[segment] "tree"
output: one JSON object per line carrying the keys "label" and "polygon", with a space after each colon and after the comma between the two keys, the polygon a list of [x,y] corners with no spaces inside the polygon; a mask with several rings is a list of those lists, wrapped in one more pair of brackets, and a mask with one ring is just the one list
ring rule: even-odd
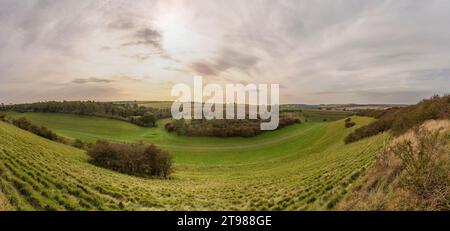
{"label": "tree", "polygon": [[156,120],[157,119],[155,115],[154,114],[150,112],[146,112],[141,118],[141,121],[143,124],[148,126],[149,125],[155,126]]}
{"label": "tree", "polygon": [[148,145],[141,142],[135,143],[113,143],[103,140],[99,140],[94,144],[93,144],[87,149],[87,153],[90,158],[89,161],[98,166],[107,168],[116,171],[137,176],[150,177],[156,177],[169,178],[172,170],[173,159],[169,152],[162,150],[151,144]]}

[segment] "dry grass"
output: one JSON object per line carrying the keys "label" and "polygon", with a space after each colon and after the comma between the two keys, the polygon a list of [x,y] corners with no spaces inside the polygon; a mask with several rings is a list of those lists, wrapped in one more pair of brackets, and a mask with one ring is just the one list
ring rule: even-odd
{"label": "dry grass", "polygon": [[3,193],[0,190],[0,211],[7,211],[12,209],[12,208],[9,204]]}
{"label": "dry grass", "polygon": [[448,142],[450,131],[450,121],[446,120],[441,120],[437,121],[427,121],[421,126],[409,131],[393,140],[378,157],[374,166],[352,194],[347,196],[336,208],[340,210],[449,210],[450,188],[450,163],[449,159],[450,153]]}

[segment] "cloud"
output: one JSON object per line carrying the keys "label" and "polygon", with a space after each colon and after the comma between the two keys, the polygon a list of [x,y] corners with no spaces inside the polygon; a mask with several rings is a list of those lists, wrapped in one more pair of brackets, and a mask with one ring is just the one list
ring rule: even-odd
{"label": "cloud", "polygon": [[151,52],[142,53],[138,53],[130,55],[123,55],[126,57],[132,58],[140,61],[144,61],[151,58],[159,58],[176,62],[180,62],[170,54],[164,49],[163,44],[163,36],[161,32],[157,30],[149,28],[145,28],[136,31],[129,37],[127,41],[121,44],[122,47],[141,46],[152,49]]}
{"label": "cloud", "polygon": [[131,46],[136,45],[153,46],[153,47],[158,49],[162,49],[161,41],[162,37],[162,35],[159,31],[152,29],[148,28],[144,28],[137,31],[133,34],[132,39],[131,41],[126,42],[121,45],[124,46]]}
{"label": "cloud", "polygon": [[134,22],[130,19],[125,19],[121,17],[108,24],[108,28],[114,30],[130,30],[134,28],[135,26]]}
{"label": "cloud", "polygon": [[191,64],[192,70],[201,75],[210,76],[216,76],[223,72],[233,68],[241,71],[246,72],[253,67],[259,62],[259,58],[250,54],[242,53],[228,48],[221,50],[216,58],[211,61],[213,62],[207,61],[198,61]]}
{"label": "cloud", "polygon": [[250,54],[246,53],[238,52],[234,50],[230,49],[223,49],[220,54],[220,55],[216,60],[216,68],[221,71],[225,71],[230,68],[236,68],[243,71],[247,71],[250,68],[254,66],[259,62],[259,58]]}
{"label": "cloud", "polygon": [[140,61],[144,61],[148,59],[153,58],[159,57],[165,59],[171,59],[171,57],[164,52],[166,51],[160,50],[159,50],[155,52],[144,53],[140,53],[131,55],[127,55],[123,57],[127,57],[135,59]]}
{"label": "cloud", "polygon": [[110,83],[114,81],[112,80],[99,78],[91,77],[89,78],[77,78],[72,80],[72,83],[80,84],[93,83]]}
{"label": "cloud", "polygon": [[196,62],[192,64],[191,67],[195,72],[201,75],[209,76],[218,75],[219,73],[214,66],[215,65],[205,62]]}
{"label": "cloud", "polygon": [[112,47],[108,46],[102,46],[102,48],[101,46],[99,50],[102,51],[108,51],[112,50]]}

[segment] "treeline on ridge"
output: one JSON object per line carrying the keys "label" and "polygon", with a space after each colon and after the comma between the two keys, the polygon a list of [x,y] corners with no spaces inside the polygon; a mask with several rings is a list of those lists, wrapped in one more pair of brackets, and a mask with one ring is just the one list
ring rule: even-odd
{"label": "treeline on ridge", "polygon": [[0,110],[5,111],[28,112],[37,112],[60,113],[97,116],[126,121],[133,123],[140,126],[150,127],[156,125],[156,120],[162,118],[166,118],[171,116],[170,109],[162,109],[140,106],[135,103],[120,103],[106,102],[84,101],[64,101],[60,102],[52,101],[42,102],[26,104],[5,105],[1,105]]}
{"label": "treeline on ridge", "polygon": [[[260,128],[260,124],[265,121],[258,119],[252,120],[248,119],[242,120],[216,120],[218,119],[208,120],[205,119],[201,120],[191,120],[187,121],[183,119],[179,120],[174,120],[170,122],[165,125],[166,130],[170,132],[175,132],[179,135],[194,136],[205,136],[228,137],[238,136],[243,137],[253,137],[264,132]],[[301,123],[300,119],[296,118],[288,117],[280,117],[278,129],[279,128],[298,123]]]}
{"label": "treeline on ridge", "polygon": [[345,143],[350,143],[390,130],[394,135],[398,135],[422,123],[427,120],[436,119],[441,119],[450,118],[450,95],[440,96],[436,95],[429,99],[423,100],[417,104],[405,107],[397,107],[381,111],[377,110],[369,110],[361,111],[358,115],[365,116],[370,116],[376,118],[377,120],[367,125],[357,129],[345,138]]}

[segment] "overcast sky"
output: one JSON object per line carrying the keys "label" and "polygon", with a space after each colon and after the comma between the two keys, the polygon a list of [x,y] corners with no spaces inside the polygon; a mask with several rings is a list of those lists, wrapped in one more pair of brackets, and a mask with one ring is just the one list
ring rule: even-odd
{"label": "overcast sky", "polygon": [[176,83],[191,83],[194,75],[202,75],[207,83],[280,83],[281,103],[414,103],[423,98],[438,94],[450,93],[450,1],[417,0],[365,1],[341,0],[247,1],[211,0],[174,1],[64,0],[0,0],[0,102],[11,103],[53,100],[170,100],[170,89]]}

